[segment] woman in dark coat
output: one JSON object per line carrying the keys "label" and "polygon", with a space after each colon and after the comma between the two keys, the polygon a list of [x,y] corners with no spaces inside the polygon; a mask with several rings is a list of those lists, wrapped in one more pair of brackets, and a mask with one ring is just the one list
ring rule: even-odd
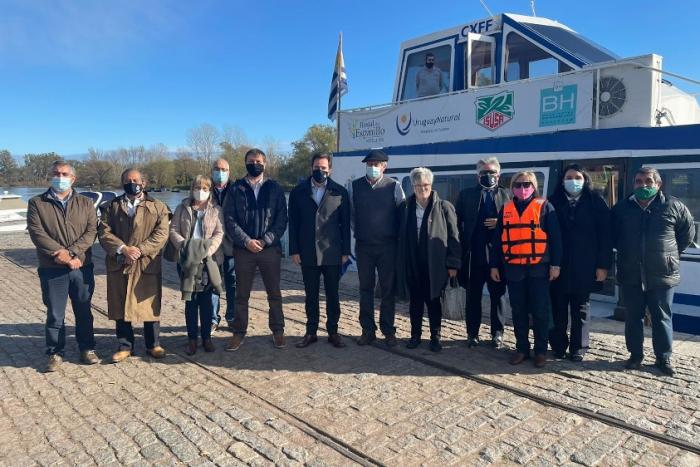
{"label": "woman in dark coat", "polygon": [[[562,177],[549,201],[554,205],[559,222],[563,245],[563,254],[559,278],[551,282],[550,291],[554,325],[549,334],[549,342],[557,358],[564,358],[568,347],[570,360],[581,362],[589,345],[590,293],[601,289],[612,262],[612,246],[610,232],[610,210],[604,199],[598,194],[591,190],[591,177],[579,164],[571,164],[564,169]],[[571,317],[571,338],[567,336],[569,316]]]}
{"label": "woman in dark coat", "polygon": [[451,203],[445,200],[441,200],[436,192],[432,190],[433,174],[429,169],[421,167],[411,170],[410,177],[414,193],[400,207],[401,226],[399,233],[399,241],[397,275],[399,297],[410,297],[411,338],[407,345],[411,349],[420,346],[424,307],[427,305],[431,337],[430,342],[430,351],[437,352],[441,351],[440,335],[442,312],[440,298],[449,278],[456,278],[461,261],[461,248],[459,240],[455,209]]}

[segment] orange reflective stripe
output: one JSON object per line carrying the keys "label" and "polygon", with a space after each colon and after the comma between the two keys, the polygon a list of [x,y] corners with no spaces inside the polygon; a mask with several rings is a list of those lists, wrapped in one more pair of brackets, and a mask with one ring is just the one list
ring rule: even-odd
{"label": "orange reflective stripe", "polygon": [[540,223],[541,211],[545,200],[541,198],[535,198],[527,207],[520,216],[512,200],[503,207],[503,229],[501,238],[504,257],[506,263],[519,265],[536,264],[542,260],[545,254],[547,246],[547,235],[542,229]]}

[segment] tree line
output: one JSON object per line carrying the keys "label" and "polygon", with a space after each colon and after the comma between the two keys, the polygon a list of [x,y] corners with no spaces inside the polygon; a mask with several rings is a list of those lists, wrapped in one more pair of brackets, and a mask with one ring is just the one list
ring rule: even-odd
{"label": "tree line", "polygon": [[[130,167],[137,167],[147,176],[151,188],[187,188],[197,174],[209,174],[213,162],[221,157],[230,163],[231,179],[245,176],[244,154],[253,147],[241,128],[227,127],[220,129],[210,124],[204,124],[187,131],[187,146],[173,152],[162,143],[150,147],[138,146],[121,147],[113,150],[89,148],[86,157],[80,160],[70,160],[77,172],[77,185],[97,190],[120,187],[119,177],[123,170]],[[302,178],[309,174],[310,158],[314,152],[334,152],[336,141],[336,129],[330,125],[317,124],[310,127],[300,139],[293,142],[291,152],[284,152],[277,141],[269,137],[258,146],[267,156],[267,174],[280,182],[286,189],[290,189]],[[20,164],[8,150],[0,150],[0,184],[5,186],[22,185],[45,185],[50,166],[56,159],[65,159],[55,152],[32,154],[25,154]]]}

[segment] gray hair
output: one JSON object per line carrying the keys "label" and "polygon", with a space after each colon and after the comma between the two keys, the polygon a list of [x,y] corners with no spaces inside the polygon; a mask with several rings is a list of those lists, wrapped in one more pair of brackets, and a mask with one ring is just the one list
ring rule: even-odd
{"label": "gray hair", "polygon": [[660,174],[658,170],[652,167],[640,167],[635,173],[635,177],[637,174],[650,175],[651,175],[655,182],[655,183],[660,184],[662,181]]}
{"label": "gray hair", "polygon": [[61,167],[67,167],[71,170],[70,171],[73,176],[76,176],[76,172],[74,166],[70,163],[64,160],[55,160],[51,165],[49,169],[49,175],[51,175],[56,168]]}
{"label": "gray hair", "polygon": [[495,169],[500,173],[501,169],[500,164],[497,158],[495,157],[488,157],[479,160],[476,165],[477,172],[481,172],[482,168],[487,165],[493,165],[497,168]]}
{"label": "gray hair", "polygon": [[429,184],[433,184],[434,175],[433,175],[432,171],[427,168],[423,167],[419,167],[412,169],[409,175],[410,176],[411,184],[414,185],[422,181],[422,180],[426,180]]}

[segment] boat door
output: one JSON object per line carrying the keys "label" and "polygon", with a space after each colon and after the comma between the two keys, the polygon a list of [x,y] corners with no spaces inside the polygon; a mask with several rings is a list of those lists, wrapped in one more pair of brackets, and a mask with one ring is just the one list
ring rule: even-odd
{"label": "boat door", "polygon": [[467,85],[464,87],[470,89],[495,84],[496,73],[495,60],[496,41],[494,37],[480,34],[468,33],[465,62],[466,66],[465,74]]}
{"label": "boat door", "polygon": [[[564,167],[571,163],[576,163],[585,169],[591,177],[592,183],[592,190],[602,196],[611,208],[617,203],[620,197],[624,196],[625,166],[625,161],[620,159],[602,160],[592,160],[570,160],[564,161]],[[603,285],[603,289],[598,293],[591,294],[591,298],[595,300],[614,303],[617,302],[617,289],[615,283],[615,265],[613,261],[612,269]]]}

